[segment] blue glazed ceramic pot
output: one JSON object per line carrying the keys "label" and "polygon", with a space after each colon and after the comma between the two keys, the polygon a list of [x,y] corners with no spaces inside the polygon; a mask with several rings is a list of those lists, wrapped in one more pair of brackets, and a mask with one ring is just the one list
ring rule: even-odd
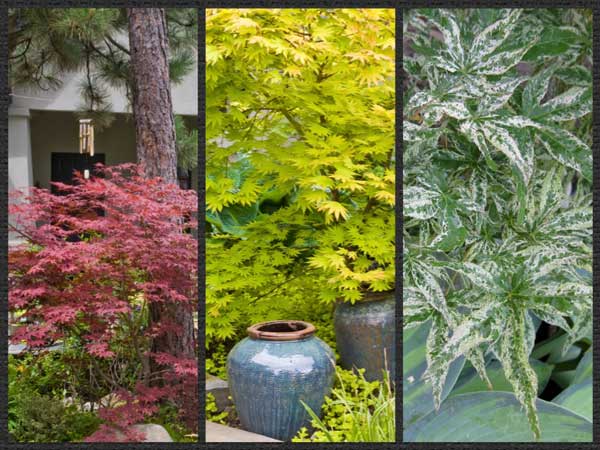
{"label": "blue glazed ceramic pot", "polygon": [[335,369],[335,357],[330,347],[314,335],[315,327],[307,322],[295,321],[274,321],[256,324],[248,328],[249,336],[236,344],[228,355],[227,366],[229,388],[242,426],[247,430],[281,440],[290,440],[302,426],[310,425],[310,417],[302,405],[301,400],[319,415],[325,396],[329,394],[333,385]]}
{"label": "blue glazed ceramic pot", "polygon": [[336,337],[337,349],[340,355],[340,363],[345,369],[360,368],[365,368],[365,378],[370,381],[383,379],[383,371],[387,369],[390,373],[390,380],[394,381],[395,371],[395,299],[394,292],[387,292],[383,293],[367,293],[362,301],[358,302],[353,305],[349,303],[341,303],[337,305],[334,315],[334,324]]}

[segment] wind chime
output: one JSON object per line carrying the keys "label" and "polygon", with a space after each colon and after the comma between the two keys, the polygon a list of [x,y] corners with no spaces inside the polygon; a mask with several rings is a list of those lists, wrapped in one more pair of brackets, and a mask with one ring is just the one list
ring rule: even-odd
{"label": "wind chime", "polygon": [[[94,156],[94,129],[92,119],[79,119],[79,144],[80,154],[86,154],[88,157],[88,163],[90,158]],[[84,169],[84,178],[89,180],[90,173],[88,169]]]}

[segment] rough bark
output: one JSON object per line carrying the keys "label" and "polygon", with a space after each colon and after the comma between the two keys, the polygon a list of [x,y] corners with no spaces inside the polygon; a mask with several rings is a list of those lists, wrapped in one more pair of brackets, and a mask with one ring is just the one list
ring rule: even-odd
{"label": "rough bark", "polygon": [[133,110],[136,132],[136,147],[138,162],[145,166],[146,174],[150,177],[159,176],[169,183],[177,183],[175,131],[170,84],[168,57],[169,53],[166,21],[164,9],[154,8],[132,8],[127,10],[131,59],[131,69],[133,80]]}
{"label": "rough bark", "polygon": [[[144,166],[147,177],[162,177],[166,182],[177,183],[177,164],[175,130],[170,85],[168,55],[168,39],[165,13],[164,9],[154,8],[132,8],[127,10],[133,84],[132,106],[136,132],[136,149],[138,162]],[[152,352],[163,352],[185,358],[194,357],[196,345],[192,312],[180,305],[154,303],[150,305],[150,323],[173,322],[183,327],[180,334],[169,333],[155,338],[152,344]]]}

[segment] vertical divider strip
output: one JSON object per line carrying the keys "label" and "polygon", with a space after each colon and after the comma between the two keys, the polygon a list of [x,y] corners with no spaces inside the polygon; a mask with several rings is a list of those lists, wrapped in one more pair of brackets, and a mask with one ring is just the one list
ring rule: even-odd
{"label": "vertical divider strip", "polygon": [[403,194],[403,156],[402,133],[402,122],[403,100],[402,94],[403,82],[402,70],[403,60],[403,22],[402,11],[401,7],[396,7],[395,12],[396,63],[395,68],[395,103],[396,107],[395,122],[395,142],[396,154],[395,165],[396,195],[395,222],[396,226],[395,241],[396,246],[395,263],[396,319],[396,369],[395,376],[396,414],[396,442],[402,442],[403,431],[402,426],[403,399],[402,392],[402,375],[403,371],[402,360],[403,315],[402,302],[403,273],[402,268],[403,257],[402,252],[402,231],[403,227],[402,216]]}
{"label": "vertical divider strip", "polygon": [[0,110],[0,179],[3,180],[0,187],[0,207],[3,212],[0,216],[0,233],[2,237],[0,248],[0,264],[2,275],[2,279],[0,283],[0,346],[2,350],[0,358],[0,402],[4,405],[0,409],[0,442],[8,442],[8,334],[8,239],[8,109],[9,103],[8,64],[8,8],[3,6],[0,10],[1,17],[0,22],[0,84],[1,97]]}
{"label": "vertical divider strip", "polygon": [[205,34],[206,21],[205,23],[206,10],[201,6],[198,11],[198,139],[198,259],[198,328],[197,333],[198,355],[199,411],[198,434],[198,442],[206,442],[205,417],[205,317],[205,257],[206,253],[205,236],[205,136]]}
{"label": "vertical divider strip", "polygon": [[593,442],[597,444],[600,440],[600,377],[599,373],[600,351],[600,329],[598,322],[600,315],[600,280],[599,276],[600,270],[600,246],[599,242],[600,228],[600,73],[598,65],[600,61],[600,44],[599,40],[600,26],[600,6],[596,2],[593,11],[593,101],[592,105],[593,113],[593,139],[592,143],[593,173],[593,290],[593,330],[593,387]]}

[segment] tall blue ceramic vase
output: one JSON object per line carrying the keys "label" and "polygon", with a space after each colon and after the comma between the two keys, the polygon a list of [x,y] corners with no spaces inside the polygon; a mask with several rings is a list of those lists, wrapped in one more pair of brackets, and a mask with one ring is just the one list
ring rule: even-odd
{"label": "tall blue ceramic vase", "polygon": [[386,369],[390,372],[390,380],[394,381],[395,371],[395,296],[393,291],[382,293],[367,293],[363,300],[354,304],[342,303],[337,305],[334,315],[334,321],[337,349],[340,356],[340,365],[346,369],[365,368],[365,378],[370,381],[381,380]]}
{"label": "tall blue ceramic vase", "polygon": [[301,400],[319,415],[325,396],[329,394],[333,385],[335,370],[335,357],[330,347],[314,335],[315,327],[310,323],[298,321],[273,321],[256,324],[248,328],[248,337],[237,343],[228,355],[227,366],[229,388],[242,426],[246,430],[284,441],[291,439],[301,427],[309,425],[310,417],[301,403]]}

